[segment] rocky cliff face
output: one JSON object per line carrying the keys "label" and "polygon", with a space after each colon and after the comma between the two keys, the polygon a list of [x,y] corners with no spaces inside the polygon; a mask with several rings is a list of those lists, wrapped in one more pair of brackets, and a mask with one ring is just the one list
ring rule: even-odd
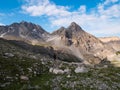
{"label": "rocky cliff face", "polygon": [[[94,62],[95,61],[98,61],[99,63],[100,59],[102,59],[108,57],[108,55],[111,55],[114,50],[110,47],[106,45],[100,40],[94,36],[86,32],[78,25],[74,22],[72,22],[70,26],[67,28],[65,28],[63,27],[52,33],[52,35],[55,35],[53,36],[58,37],[51,40],[54,42],[54,41],[58,41],[61,43],[57,46],[60,47],[69,47],[69,48],[72,52],[73,53],[78,56],[83,58],[91,62],[92,58]],[[75,53],[78,52],[80,53]]]}
{"label": "rocky cliff face", "polygon": [[61,41],[62,39],[65,43],[65,45],[72,46],[70,45],[75,45],[77,47],[81,47],[83,50],[90,51],[90,49],[94,48],[92,47],[96,48],[95,47],[97,48],[99,46],[100,48],[103,44],[101,41],[92,35],[88,33],[83,30],[82,29],[81,27],[74,22],[72,22],[70,26],[67,28],[65,28],[63,27],[56,31],[51,34],[54,35],[59,35],[61,37]]}

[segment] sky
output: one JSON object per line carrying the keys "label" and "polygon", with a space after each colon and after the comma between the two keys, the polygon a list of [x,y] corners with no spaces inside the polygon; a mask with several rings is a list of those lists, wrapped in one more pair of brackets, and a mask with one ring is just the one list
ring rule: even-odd
{"label": "sky", "polygon": [[14,22],[18,22],[25,21],[34,23],[39,25],[43,27],[46,31],[51,32],[52,32],[58,29],[63,26],[66,27],[68,27],[69,26],[71,22],[75,22],[81,26],[85,31],[94,35],[98,37],[118,36],[120,37],[120,0],[1,0],[0,3],[0,25],[9,25],[13,23]]}

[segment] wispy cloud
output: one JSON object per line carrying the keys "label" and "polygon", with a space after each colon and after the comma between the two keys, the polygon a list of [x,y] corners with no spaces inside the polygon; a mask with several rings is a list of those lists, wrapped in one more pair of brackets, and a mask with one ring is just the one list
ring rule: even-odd
{"label": "wispy cloud", "polygon": [[105,2],[103,2],[103,5],[107,5],[112,4],[118,2],[118,0],[105,0]]}
{"label": "wispy cloud", "polygon": [[96,35],[115,35],[120,34],[120,25],[119,27],[120,19],[120,3],[116,3],[120,0],[105,0],[104,2],[100,3],[93,9],[87,13],[86,10],[87,12],[86,7],[88,6],[82,5],[77,9],[73,11],[71,11],[71,8],[67,6],[61,6],[57,5],[53,2],[48,1],[50,0],[26,0],[26,4],[22,6],[23,11],[31,15],[32,16],[47,16],[47,17],[51,23],[52,26],[67,26],[72,22],[74,21],[80,25],[89,32]]}

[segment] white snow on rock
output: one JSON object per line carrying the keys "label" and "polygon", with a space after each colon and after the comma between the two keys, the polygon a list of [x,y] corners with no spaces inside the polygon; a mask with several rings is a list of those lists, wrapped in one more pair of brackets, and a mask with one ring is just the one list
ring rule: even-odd
{"label": "white snow on rock", "polygon": [[33,29],[33,32],[37,32],[37,30],[35,29]]}
{"label": "white snow on rock", "polygon": [[4,33],[0,35],[0,37],[2,37],[7,33]]}

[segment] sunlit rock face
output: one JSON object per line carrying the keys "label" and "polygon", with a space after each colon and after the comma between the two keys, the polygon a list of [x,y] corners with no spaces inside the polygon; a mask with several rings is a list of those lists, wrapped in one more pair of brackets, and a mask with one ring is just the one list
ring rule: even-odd
{"label": "sunlit rock face", "polygon": [[56,41],[60,43],[60,44],[57,45],[56,43],[56,45],[59,47],[64,47],[62,46],[66,47],[71,50],[71,52],[75,55],[79,57],[81,57],[81,58],[94,63],[98,63],[103,59],[109,56],[110,55],[112,55],[114,51],[113,49],[105,44],[100,40],[94,36],[84,31],[79,25],[74,22],[73,22],[66,28],[62,27],[56,31],[55,30],[52,34],[52,36],[57,37],[59,38],[55,38],[51,40],[51,42],[55,42]]}

